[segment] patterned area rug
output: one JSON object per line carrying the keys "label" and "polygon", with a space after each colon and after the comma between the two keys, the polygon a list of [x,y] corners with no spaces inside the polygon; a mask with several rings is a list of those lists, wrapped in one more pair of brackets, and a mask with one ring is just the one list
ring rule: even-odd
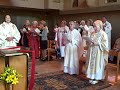
{"label": "patterned area rug", "polygon": [[34,90],[101,90],[110,86],[112,85],[105,84],[105,83],[104,81],[100,81],[98,84],[92,85],[89,83],[89,80],[79,76],[79,77],[76,75],[72,75],[66,74],[61,71],[58,72],[50,73],[39,75],[34,76],[36,77],[35,81]]}

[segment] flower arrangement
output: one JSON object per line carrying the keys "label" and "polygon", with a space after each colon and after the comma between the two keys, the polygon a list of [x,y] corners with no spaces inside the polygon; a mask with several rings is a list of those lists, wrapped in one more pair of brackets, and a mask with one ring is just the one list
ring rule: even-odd
{"label": "flower arrangement", "polygon": [[12,84],[17,85],[15,84],[19,83],[18,79],[23,76],[21,75],[15,70],[11,67],[5,67],[4,72],[0,74],[0,81],[2,81],[6,83],[7,84]]}

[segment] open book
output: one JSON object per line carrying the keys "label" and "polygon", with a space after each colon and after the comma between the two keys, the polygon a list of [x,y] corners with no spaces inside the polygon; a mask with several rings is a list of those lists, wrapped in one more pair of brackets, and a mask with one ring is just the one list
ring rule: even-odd
{"label": "open book", "polygon": [[11,56],[22,55],[24,53],[19,52],[16,50],[0,50],[0,56]]}
{"label": "open book", "polygon": [[82,38],[85,39],[87,42],[92,43],[93,43],[93,40],[89,37],[86,36]]}
{"label": "open book", "polygon": [[17,55],[21,55],[24,54],[18,51],[19,49],[20,51],[20,47],[18,46],[14,47],[5,47],[4,49],[0,49],[0,56],[12,56]]}
{"label": "open book", "polygon": [[37,28],[36,27],[35,32],[39,34],[41,31]]}

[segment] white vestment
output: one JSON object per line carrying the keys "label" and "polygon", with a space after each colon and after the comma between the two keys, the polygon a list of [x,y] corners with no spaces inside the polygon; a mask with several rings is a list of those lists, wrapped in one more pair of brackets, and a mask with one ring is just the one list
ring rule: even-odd
{"label": "white vestment", "polygon": [[66,40],[68,41],[65,46],[65,50],[64,65],[64,71],[65,73],[74,74],[79,74],[79,58],[81,57],[83,50],[82,39],[80,34],[79,31],[78,32],[75,28],[73,31],[69,31],[66,35]]}
{"label": "white vestment", "polygon": [[[66,45],[62,45],[62,42],[65,42],[61,39],[65,38],[63,36],[64,32],[64,28],[67,32],[69,31],[69,27],[67,26],[63,27],[59,27],[58,29],[58,32],[56,34],[55,40],[59,42],[59,45],[61,57],[64,57],[64,54],[65,50],[64,52],[65,46]],[[58,33],[58,37],[57,35]]]}
{"label": "white vestment", "polygon": [[86,66],[86,72],[87,78],[93,79],[100,80],[104,79],[104,74],[105,66],[108,60],[108,38],[106,33],[102,30],[101,30],[97,33],[93,33],[95,34],[91,35],[91,39],[97,44],[95,45],[91,44],[88,50],[87,56],[87,60],[86,64],[87,68]]}
{"label": "white vestment", "polygon": [[[90,32],[89,31],[89,29],[87,25],[82,26],[84,25],[80,25],[80,28],[84,30],[84,32]],[[86,45],[86,40],[83,39],[83,45],[84,47],[88,45]],[[81,36],[83,37],[87,36],[87,33],[83,35]]]}
{"label": "white vestment", "polygon": [[[0,25],[0,41],[1,41],[0,45],[0,49],[6,48],[14,46],[16,46],[19,41],[21,37],[19,32],[15,24],[11,23],[8,23],[4,22]],[[12,37],[16,38],[11,41],[7,41],[6,38],[8,37]]]}
{"label": "white vestment", "polygon": [[90,37],[91,33],[95,31],[94,30],[93,26],[88,26],[89,30],[88,31],[88,37]]}
{"label": "white vestment", "polygon": [[108,45],[110,51],[111,48],[111,32],[112,28],[110,23],[107,21],[102,25],[104,25],[104,29],[108,37]]}

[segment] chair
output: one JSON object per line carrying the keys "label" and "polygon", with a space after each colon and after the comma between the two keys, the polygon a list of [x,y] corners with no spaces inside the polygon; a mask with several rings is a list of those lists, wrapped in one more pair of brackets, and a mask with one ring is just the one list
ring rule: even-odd
{"label": "chair", "polygon": [[48,51],[48,60],[49,62],[50,58],[51,55],[56,53],[55,46],[55,40],[49,40],[48,42],[49,44],[47,49]]}
{"label": "chair", "polygon": [[79,64],[79,74],[83,74],[82,71],[84,64],[85,66],[86,60],[86,55],[85,54],[87,53],[88,47],[87,45],[85,48],[84,46],[84,52],[82,56],[80,57]]}
{"label": "chair", "polygon": [[110,56],[116,56],[117,58],[117,66],[116,64],[108,63],[106,67],[106,82],[108,82],[108,72],[110,69],[111,68],[116,68],[117,71],[116,72],[115,82],[119,81],[118,80],[119,69],[120,61],[120,52],[116,52],[115,50],[110,50],[109,53]]}

